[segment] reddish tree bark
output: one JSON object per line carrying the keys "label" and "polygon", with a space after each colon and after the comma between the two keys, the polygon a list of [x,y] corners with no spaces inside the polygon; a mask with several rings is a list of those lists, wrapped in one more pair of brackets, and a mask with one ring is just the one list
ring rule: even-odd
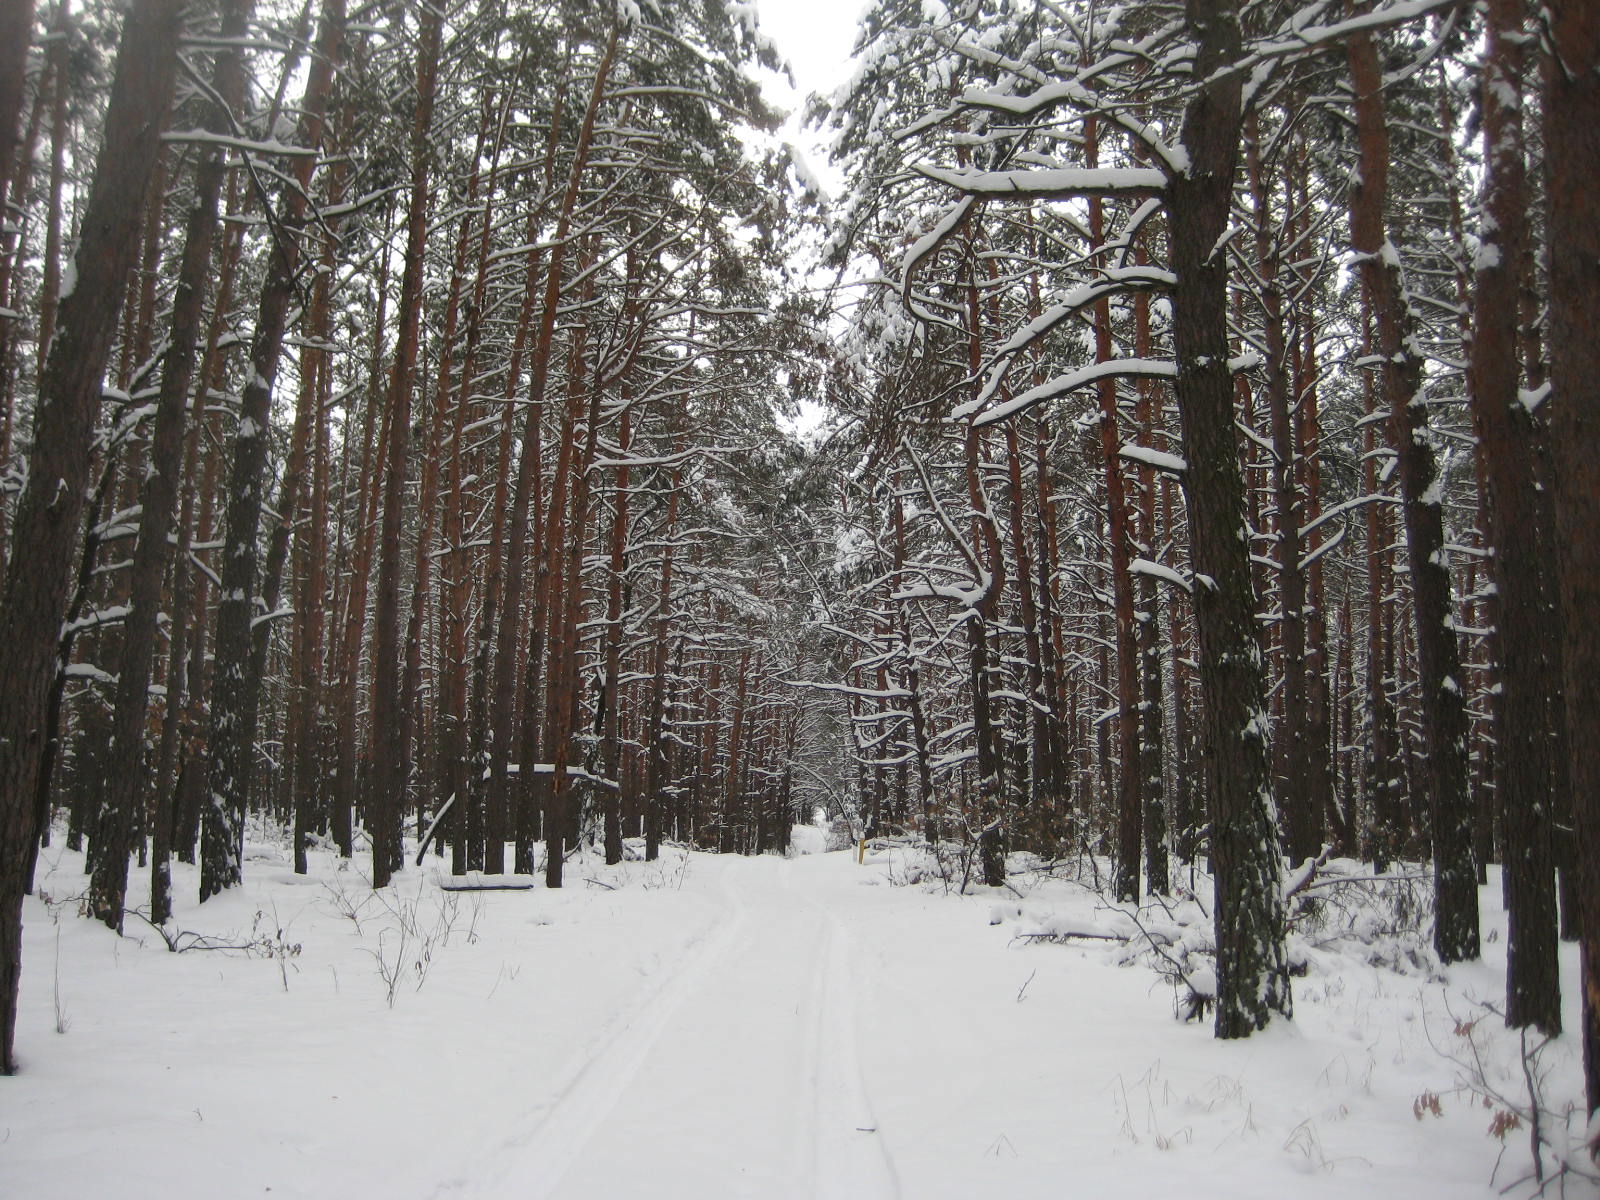
{"label": "reddish tree bark", "polygon": [[376,768],[366,814],[372,846],[373,887],[386,887],[393,872],[402,866],[402,820],[411,753],[407,730],[399,620],[402,523],[406,506],[407,452],[421,314],[431,147],[429,143],[435,96],[442,14],[436,6],[422,7],[416,79],[416,99],[410,142],[411,170],[406,229],[407,237],[398,313],[399,331],[387,398],[388,435],[373,642],[373,722]]}
{"label": "reddish tree bark", "polygon": [[[590,146],[621,32],[621,21],[614,21],[596,67],[587,107],[580,127],[547,261],[539,322],[533,351],[521,448],[503,545],[493,671],[487,719],[490,782],[487,794],[486,871],[504,870],[504,845],[508,790],[506,770],[514,744],[515,686],[533,502],[540,450],[537,428],[545,405],[571,223],[585,176]],[[559,859],[559,848],[549,856]]]}
{"label": "reddish tree bark", "polygon": [[27,58],[31,43],[35,0],[14,0],[0,8],[0,202],[8,195],[10,182],[19,160],[17,152],[24,142],[18,128],[24,97]]}
{"label": "reddish tree bark", "polygon": [[[964,432],[965,475],[974,561],[970,564],[978,592],[966,617],[967,667],[977,774],[979,862],[985,886],[1004,886],[1006,844],[1003,760],[992,695],[995,679],[990,635],[1006,579],[1000,534],[983,478],[983,433],[969,421]],[[971,324],[968,365],[976,376],[982,357],[981,314],[975,270],[969,267],[969,319]]]}
{"label": "reddish tree bark", "polygon": [[307,856],[321,817],[321,758],[325,689],[324,685],[329,507],[331,360],[324,346],[331,337],[330,286],[333,253],[331,244],[324,250],[324,270],[316,278],[308,320],[308,344],[302,349],[302,385],[313,408],[311,483],[308,519],[294,531],[295,610],[291,659],[291,695],[287,744],[294,830],[294,871],[304,875],[308,868]]}
{"label": "reddish tree bark", "polygon": [[[1398,253],[1389,239],[1385,211],[1390,153],[1381,68],[1371,35],[1360,31],[1348,40],[1348,58],[1355,92],[1358,162],[1357,184],[1350,191],[1351,240],[1373,317],[1389,419],[1390,441],[1398,457],[1409,568],[1415,613],[1419,699],[1427,761],[1426,795],[1433,828],[1435,878],[1440,944],[1463,956],[1469,953],[1478,922],[1476,873],[1472,855],[1472,814],[1467,767],[1467,723],[1448,565],[1445,555],[1438,465],[1427,434],[1427,414],[1422,402],[1423,361],[1415,340]],[[1388,766],[1393,773],[1404,769],[1399,759]]]}
{"label": "reddish tree bark", "polygon": [[[1140,691],[1139,716],[1139,769],[1147,891],[1164,894],[1171,890],[1165,772],[1165,717],[1161,629],[1157,580],[1147,573],[1137,579],[1137,609]],[[1157,555],[1156,472],[1147,465],[1136,468],[1136,527],[1133,532],[1142,555],[1153,560]],[[1153,380],[1138,380],[1137,418],[1141,435],[1147,444],[1154,444],[1159,424],[1158,390]],[[1142,291],[1134,297],[1135,355],[1141,359],[1155,357],[1149,294]],[[1142,265],[1147,259],[1141,248],[1135,259]]]}
{"label": "reddish tree bark", "polygon": [[629,459],[632,443],[631,411],[623,408],[618,435],[618,455],[620,459],[614,489],[607,586],[606,622],[603,637],[602,691],[599,703],[600,773],[603,779],[616,781],[614,790],[605,784],[604,809],[606,862],[613,865],[621,861],[623,851],[621,754],[619,745],[624,601],[627,593],[626,578],[631,493]]}
{"label": "reddish tree bark", "polygon": [[1282,678],[1281,709],[1274,747],[1276,796],[1287,818],[1286,843],[1290,860],[1299,862],[1318,854],[1323,832],[1323,813],[1314,806],[1310,775],[1322,749],[1311,744],[1307,698],[1306,574],[1302,563],[1301,506],[1297,480],[1297,448],[1290,398],[1291,368],[1281,274],[1282,268],[1277,222],[1273,212],[1273,186],[1261,157],[1259,122],[1252,118],[1247,153],[1265,346],[1266,395],[1272,452],[1270,489],[1274,504],[1277,560],[1279,667]]}
{"label": "reddish tree bark", "polygon": [[336,784],[329,802],[329,820],[342,857],[353,855],[353,813],[360,804],[362,785],[362,750],[358,728],[360,658],[364,635],[372,556],[377,536],[377,516],[388,438],[389,411],[379,399],[383,337],[386,324],[390,275],[385,260],[379,266],[377,300],[358,460],[350,440],[345,443],[345,469],[347,480],[353,469],[359,498],[354,531],[349,534],[350,551],[339,578],[333,610],[338,614],[339,640],[333,649],[334,663]]}
{"label": "reddish tree bark", "polygon": [[65,214],[62,199],[68,126],[68,59],[71,42],[71,24],[65,0],[58,0],[51,25],[51,38],[47,51],[47,70],[51,85],[51,146],[48,206],[46,212],[46,236],[43,266],[43,285],[39,301],[39,328],[37,346],[38,370],[42,380],[56,320],[61,278],[62,219]]}
{"label": "reddish tree bark", "polygon": [[[252,668],[256,593],[260,577],[257,538],[261,517],[271,399],[301,257],[299,233],[306,223],[314,155],[299,155],[293,161],[294,186],[285,190],[260,301],[229,471],[209,737],[208,801],[203,812],[200,897],[204,900],[239,882],[242,830],[255,756],[254,692],[261,685]],[[344,0],[325,0],[304,94],[297,141],[311,151],[320,146],[334,69],[340,55],[344,21]]]}
{"label": "reddish tree bark", "polygon": [[[1109,560],[1115,629],[1118,766],[1116,794],[1118,798],[1117,853],[1113,892],[1120,902],[1136,901],[1140,894],[1140,868],[1143,849],[1143,813],[1140,780],[1140,695],[1138,635],[1131,564],[1132,528],[1121,456],[1122,436],[1118,418],[1117,379],[1109,375],[1098,381],[1099,448],[1105,479],[1107,549]],[[1114,358],[1109,297],[1103,297],[1094,305],[1093,320],[1096,363],[1106,363]],[[1098,196],[1088,200],[1090,239],[1097,250],[1105,241],[1104,201]],[[1089,168],[1098,166],[1097,120],[1086,120],[1084,161]]]}
{"label": "reddish tree bark", "polygon": [[645,768],[645,821],[646,861],[657,861],[666,825],[668,804],[667,790],[671,782],[672,754],[669,737],[672,715],[671,643],[674,562],[678,519],[683,483],[679,456],[683,452],[685,416],[678,410],[671,436],[674,460],[667,482],[666,509],[659,537],[662,546],[651,649],[651,668],[644,736]]}
{"label": "reddish tree bark", "polygon": [[[569,348],[570,372],[556,472],[552,480],[549,511],[544,538],[546,554],[541,599],[548,618],[544,649],[546,655],[544,725],[551,772],[548,787],[543,789],[546,887],[562,887],[566,844],[577,834],[570,774],[577,693],[577,628],[583,590],[582,568],[591,461],[596,445],[600,391],[586,361],[586,327],[581,325],[574,331]],[[591,293],[586,286],[581,294],[586,301]]]}
{"label": "reddish tree bark", "polygon": [[[1521,0],[1492,0],[1489,6],[1482,99],[1485,153],[1482,240],[1476,262],[1470,378],[1472,410],[1486,492],[1483,505],[1495,587],[1487,608],[1494,626],[1500,691],[1494,703],[1495,786],[1506,820],[1505,864],[1508,913],[1508,1017],[1520,1025],[1541,1011],[1548,1015],[1552,1001],[1523,993],[1549,984],[1536,961],[1555,949],[1529,927],[1529,917],[1542,924],[1554,899],[1549,838],[1552,792],[1548,747],[1546,680],[1556,666],[1546,612],[1547,571],[1542,556],[1531,415],[1521,402],[1518,325],[1520,275],[1525,241],[1526,171],[1522,133],[1522,78],[1525,34]],[[1477,927],[1473,921],[1468,948],[1439,946],[1444,961],[1477,957]]]}

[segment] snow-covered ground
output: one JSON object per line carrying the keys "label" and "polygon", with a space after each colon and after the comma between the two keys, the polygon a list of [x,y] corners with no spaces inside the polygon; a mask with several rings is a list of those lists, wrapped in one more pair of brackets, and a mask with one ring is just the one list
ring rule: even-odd
{"label": "snow-covered ground", "polygon": [[[1526,1127],[1493,1136],[1503,1110],[1461,1086],[1478,1046],[1484,1082],[1516,1101],[1527,1097],[1515,1041],[1475,1001],[1500,997],[1504,924],[1495,888],[1486,888],[1487,959],[1434,983],[1322,947],[1296,985],[1297,1019],[1242,1042],[1217,1043],[1207,1024],[1176,1021],[1172,989],[1115,941],[1026,939],[1021,932],[1115,930],[1118,920],[1082,885],[1036,874],[1018,877],[1016,894],[960,898],[936,883],[906,884],[915,868],[903,850],[749,859],[674,852],[660,863],[574,864],[568,889],[442,893],[434,869],[411,870],[383,894],[324,856],[297,878],[276,846],[250,843],[244,886],[200,908],[189,869],[177,868],[181,945],[203,936],[230,947],[177,952],[133,917],[124,940],[77,914],[81,857],[47,849],[28,908],[17,1078],[0,1082],[0,1194],[31,1200],[340,1197],[672,1198],[773,1197],[1323,1197],[1488,1198],[1529,1169]],[[1545,1102],[1559,1110],[1582,1095],[1573,1037],[1542,1051]],[[1566,947],[1567,995],[1575,995],[1575,963]],[[1593,1195],[1589,1184],[1569,1180],[1567,1195]]]}

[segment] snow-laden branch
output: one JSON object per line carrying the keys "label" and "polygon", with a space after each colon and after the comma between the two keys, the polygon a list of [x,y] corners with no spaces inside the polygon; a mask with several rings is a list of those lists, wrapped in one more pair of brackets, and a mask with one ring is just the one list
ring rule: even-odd
{"label": "snow-laden branch", "polygon": [[1326,24],[1308,24],[1286,30],[1274,40],[1262,40],[1248,47],[1248,53],[1235,65],[1235,69],[1246,69],[1263,60],[1280,58],[1310,51],[1319,51],[1358,32],[1372,32],[1407,23],[1440,11],[1462,7],[1465,0],[1398,0],[1359,15]]}
{"label": "snow-laden branch", "polygon": [[1381,493],[1372,493],[1354,497],[1325,510],[1310,522],[1300,528],[1299,537],[1304,538],[1321,526],[1348,512],[1372,503],[1385,503],[1398,505],[1402,502],[1399,497]]}
{"label": "snow-laden branch", "polygon": [[1059,326],[1095,304],[1100,299],[1133,291],[1150,290],[1173,286],[1177,277],[1170,271],[1152,265],[1136,265],[1129,267],[1106,268],[1099,277],[1071,289],[1060,301],[1020,328],[998,347],[983,387],[971,405],[970,411],[975,411],[989,402],[998,390],[1016,357]]}
{"label": "snow-laden branch", "polygon": [[[1094,364],[1060,375],[974,417],[973,424],[981,426],[998,423],[1045,402],[1059,398],[1079,389],[1096,384],[1106,378],[1140,377],[1145,378],[1176,378],[1177,364],[1168,360],[1122,358]],[[976,399],[953,409],[951,419],[962,419],[972,415],[982,404]]]}
{"label": "snow-laden branch", "polygon": [[1171,41],[1183,29],[1179,21],[1167,22],[1135,44],[1119,40],[1112,51],[1080,70],[1073,78],[1051,82],[1023,96],[970,87],[959,100],[962,105],[1002,112],[1015,118],[1030,118],[1062,104],[1088,104],[1112,119],[1117,119],[1105,109],[1105,100],[1089,86],[1097,79],[1129,67],[1138,69],[1148,67],[1154,52]]}
{"label": "snow-laden branch", "polygon": [[1064,200],[1091,197],[1118,197],[1141,198],[1161,195],[1167,186],[1167,175],[1158,169],[1129,167],[1099,168],[1027,168],[1005,171],[954,170],[918,164],[914,170],[931,180],[943,184],[969,197],[1020,198],[1043,200]]}
{"label": "snow-laden branch", "polygon": [[1170,144],[1151,126],[1137,119],[1130,113],[1107,106],[1103,97],[1076,80],[1065,80],[1047,84],[1025,96],[969,87],[960,98],[961,107],[984,109],[1018,117],[1028,117],[1046,108],[1066,103],[1089,110],[1126,131],[1165,167],[1166,175],[1181,174],[1188,169],[1188,157],[1182,147]]}
{"label": "snow-laden branch", "polygon": [[1187,470],[1187,462],[1180,456],[1130,443],[1126,443],[1119,448],[1119,457],[1129,461],[1136,462],[1168,474],[1181,475]]}
{"label": "snow-laden branch", "polygon": [[[566,778],[586,781],[594,785],[612,790],[618,790],[620,786],[618,781],[593,773],[579,766],[566,765],[561,772]],[[526,773],[532,775],[556,775],[558,771],[554,763],[534,763],[527,766]],[[518,764],[508,764],[508,773],[522,774],[521,770],[516,770]]]}
{"label": "snow-laden branch", "polygon": [[84,614],[75,620],[63,623],[61,630],[61,640],[87,630],[120,623],[126,620],[131,611],[131,606],[124,604],[97,610]]}
{"label": "snow-laden branch", "polygon": [[814,680],[781,679],[783,683],[790,686],[871,699],[905,699],[912,698],[912,693],[904,689],[893,687],[881,689],[866,688]]}
{"label": "snow-laden branch", "polygon": [[1192,593],[1193,585],[1192,580],[1180,572],[1166,565],[1142,557],[1131,560],[1129,564],[1129,573],[1135,575],[1142,575],[1163,581],[1172,585],[1187,593]]}
{"label": "snow-laden branch", "polygon": [[917,270],[964,221],[976,203],[973,197],[965,196],[956,204],[925,234],[912,245],[903,258],[899,290],[903,303],[921,319],[938,321],[919,306],[912,297],[911,284]]}
{"label": "snow-laden branch", "polygon": [[[927,467],[920,455],[910,453],[909,461],[920,482],[923,493],[930,502],[932,515],[958,549],[977,582],[977,587],[971,591],[964,589],[950,589],[949,593],[939,593],[943,598],[952,599],[973,610],[992,595],[996,585],[996,579],[976,550],[959,531],[947,512],[928,474]],[[902,435],[901,447],[909,450]]]}
{"label": "snow-laden branch", "polygon": [[[942,115],[962,109],[981,109],[1024,121],[1066,104],[1094,114],[1126,131],[1173,175],[1187,170],[1187,159],[1182,147],[1168,144],[1155,129],[1114,105],[1092,83],[1128,68],[1146,69],[1151,63],[1150,50],[1171,40],[1178,27],[1169,24],[1136,47],[1121,43],[1072,78],[1052,81],[1023,94],[971,86]],[[1314,4],[1301,9],[1282,27],[1246,46],[1244,55],[1222,69],[1221,74],[1250,74],[1266,63],[1307,54],[1321,53],[1357,32],[1373,32],[1413,22],[1432,14],[1467,8],[1467,0],[1396,0],[1360,14],[1336,21],[1320,22],[1322,12]],[[1167,67],[1182,70],[1181,50],[1167,61]]]}
{"label": "snow-laden branch", "polygon": [[254,616],[251,620],[251,629],[253,630],[261,625],[295,616],[295,610],[291,607],[282,605],[272,611]]}
{"label": "snow-laden branch", "polygon": [[287,157],[315,157],[319,153],[316,149],[273,140],[255,140],[199,129],[166,131],[162,136],[162,141],[171,144],[191,144],[214,145],[247,153]]}
{"label": "snow-laden branch", "polygon": [[[974,426],[985,426],[1006,420],[1041,403],[1060,398],[1074,391],[1096,384],[1106,378],[1156,378],[1175,379],[1178,374],[1177,364],[1169,360],[1122,358],[1093,364],[1054,378],[972,418]],[[1261,364],[1260,356],[1252,351],[1229,360],[1229,370],[1234,373],[1252,369]],[[974,400],[952,411],[952,418],[965,418],[978,406]]]}
{"label": "snow-laden branch", "polygon": [[990,589],[990,583],[986,580],[975,586],[965,586],[942,584],[925,581],[894,592],[890,595],[890,599],[899,602],[929,599],[949,600],[964,608],[975,608],[987,595]]}

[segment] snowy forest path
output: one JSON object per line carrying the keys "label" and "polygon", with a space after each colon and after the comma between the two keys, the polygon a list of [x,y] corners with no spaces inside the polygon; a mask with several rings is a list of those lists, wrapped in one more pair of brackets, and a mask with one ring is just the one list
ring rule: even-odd
{"label": "snowy forest path", "polygon": [[725,908],[680,967],[652,993],[556,1094],[527,1138],[510,1140],[477,1174],[485,1193],[555,1200],[628,1194],[645,1166],[657,1182],[652,1194],[662,1197],[791,1197],[797,1200],[894,1197],[900,1194],[893,1164],[873,1116],[857,1053],[855,999],[849,933],[821,895],[794,885],[792,864],[774,859],[730,859],[718,864]]}
{"label": "snowy forest path", "polygon": [[[1216,1041],[1207,1027],[1174,1019],[1166,985],[1098,940],[1058,946],[1016,934],[1108,919],[1099,896],[1053,871],[1017,877],[1018,890],[961,896],[899,848],[758,858],[672,851],[659,863],[581,864],[567,888],[443,894],[440,871],[413,872],[379,896],[325,852],[311,877],[257,859],[242,889],[179,909],[179,929],[238,945],[255,929],[283,928],[289,955],[172,953],[154,936],[118,938],[98,922],[69,919],[85,881],[81,852],[51,848],[26,929],[32,957],[23,1012],[39,1046],[0,1098],[0,1194],[37,1200],[387,1197],[393,1200],[723,1200],[728,1197],[1060,1200],[1061,1196],[1191,1196],[1201,1200],[1363,1200],[1391,1192],[1415,1200],[1494,1200],[1496,1158],[1515,1149],[1484,1133],[1487,1113],[1455,1092],[1458,1066],[1440,1052],[1441,1036],[1498,984],[1504,959],[1454,969],[1444,985],[1324,951],[1301,984],[1296,1022],[1243,1041]],[[427,975],[397,953],[402,919],[431,941]],[[1504,954],[1506,922],[1495,882],[1487,888],[1491,953]],[[1489,1062],[1520,1070],[1517,1038],[1501,1031]],[[1571,1054],[1553,1060],[1552,1084],[1582,1094]],[[1418,1095],[1441,1097],[1442,1114],[1413,1121]],[[391,999],[374,961],[382,949],[400,984]],[[194,896],[198,869],[179,863],[180,895]],[[413,937],[403,955],[428,954]],[[1578,979],[1575,948],[1563,970]]]}

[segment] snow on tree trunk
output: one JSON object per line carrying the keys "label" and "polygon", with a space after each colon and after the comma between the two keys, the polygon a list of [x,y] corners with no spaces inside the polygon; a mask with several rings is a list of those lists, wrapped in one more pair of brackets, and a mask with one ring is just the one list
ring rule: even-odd
{"label": "snow on tree trunk", "polygon": [[1216,889],[1215,910],[1218,984],[1215,1026],[1218,1038],[1244,1037],[1292,1011],[1284,941],[1284,917],[1279,881],[1277,814],[1271,790],[1262,660],[1258,646],[1227,337],[1227,263],[1221,240],[1228,223],[1242,135],[1241,84],[1237,75],[1217,72],[1239,56],[1239,15],[1234,0],[1193,0],[1188,9],[1191,35],[1196,43],[1195,76],[1203,81],[1185,108],[1181,137],[1189,167],[1171,179],[1168,208],[1175,283],[1172,299],[1178,369],[1176,385],[1187,471],[1184,477],[1196,582],[1194,601],[1199,646],[1205,776],[1210,808],[1210,848]]}
{"label": "snow on tree trunk", "polygon": [[[1540,957],[1554,954],[1553,941],[1530,940],[1525,917],[1553,904],[1549,834],[1552,798],[1544,682],[1558,668],[1544,609],[1550,580],[1541,555],[1533,419],[1520,399],[1519,290],[1526,231],[1527,186],[1522,131],[1523,14],[1521,0],[1495,0],[1490,5],[1483,80],[1484,172],[1483,225],[1476,262],[1471,343],[1471,403],[1485,488],[1484,504],[1494,586],[1487,609],[1494,628],[1501,689],[1494,706],[1495,786],[1506,820],[1506,877],[1508,906],[1519,915],[1508,940],[1509,1004],[1518,1024],[1560,1016],[1553,1000],[1526,994],[1549,983],[1539,968],[1528,974],[1529,951]],[[1453,928],[1442,910],[1437,941],[1445,962],[1478,957],[1476,910],[1469,927]]]}
{"label": "snow on tree trunk", "polygon": [[402,863],[401,827],[411,760],[403,685],[399,617],[402,521],[407,507],[408,441],[421,316],[429,189],[430,138],[439,53],[442,13],[430,4],[421,10],[415,101],[410,140],[411,173],[406,226],[407,237],[398,313],[399,333],[386,406],[390,415],[374,621],[373,662],[373,718],[376,767],[368,805],[374,889],[385,886]]}

